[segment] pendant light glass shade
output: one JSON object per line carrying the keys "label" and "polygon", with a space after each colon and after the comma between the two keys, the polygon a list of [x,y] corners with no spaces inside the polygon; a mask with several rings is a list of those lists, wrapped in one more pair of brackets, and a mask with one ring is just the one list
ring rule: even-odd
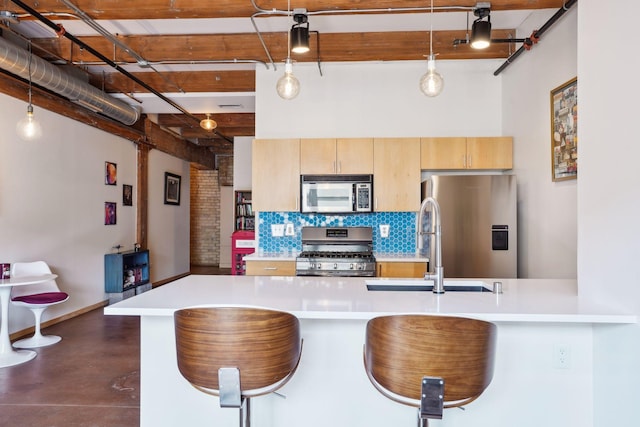
{"label": "pendant light glass shade", "polygon": [[476,20],[472,25],[471,42],[471,47],[477,49],[484,49],[490,46],[491,33],[491,23],[487,21]]}
{"label": "pendant light glass shade", "polygon": [[217,123],[215,120],[211,119],[209,114],[207,114],[205,119],[201,120],[200,125],[203,129],[210,131],[216,128],[217,127]]}
{"label": "pendant light glass shade", "polygon": [[34,117],[33,111],[33,107],[30,103],[27,111],[27,115],[16,124],[16,131],[20,139],[24,141],[32,141],[38,139],[42,136],[42,128],[38,121]]}
{"label": "pendant light glass shade", "polygon": [[285,72],[283,76],[278,80],[276,87],[277,92],[280,97],[286,100],[290,100],[295,98],[299,94],[300,88],[300,84],[297,78],[293,75],[292,68],[292,62],[290,58],[287,58],[285,62]]}
{"label": "pendant light glass shade", "polygon": [[427,71],[420,80],[420,89],[426,96],[433,97],[438,96],[442,91],[444,87],[444,80],[442,76],[436,71],[435,66],[435,60],[434,55],[430,55],[428,60],[428,64]]}

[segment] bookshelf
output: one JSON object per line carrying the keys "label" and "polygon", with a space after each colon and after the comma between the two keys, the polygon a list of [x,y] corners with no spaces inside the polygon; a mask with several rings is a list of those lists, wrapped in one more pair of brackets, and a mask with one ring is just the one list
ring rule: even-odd
{"label": "bookshelf", "polygon": [[235,222],[235,230],[247,230],[252,231],[255,229],[254,214],[252,207],[252,191],[235,191],[235,212],[234,216]]}
{"label": "bookshelf", "polygon": [[138,287],[142,288],[143,285],[149,284],[149,250],[141,250],[112,254],[105,254],[104,261],[105,292],[110,293],[121,293],[131,291],[135,294]]}

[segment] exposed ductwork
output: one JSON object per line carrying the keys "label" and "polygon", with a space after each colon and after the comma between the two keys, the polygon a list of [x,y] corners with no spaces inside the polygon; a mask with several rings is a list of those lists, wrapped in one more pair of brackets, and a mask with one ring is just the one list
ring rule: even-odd
{"label": "exposed ductwork", "polygon": [[[68,74],[57,67],[1,37],[0,38],[0,68],[25,79],[30,79],[35,84],[67,98],[73,102],[128,125],[132,125],[137,122],[140,117],[140,111],[134,107],[107,94],[91,85]],[[31,76],[29,76],[29,65],[31,55]]]}

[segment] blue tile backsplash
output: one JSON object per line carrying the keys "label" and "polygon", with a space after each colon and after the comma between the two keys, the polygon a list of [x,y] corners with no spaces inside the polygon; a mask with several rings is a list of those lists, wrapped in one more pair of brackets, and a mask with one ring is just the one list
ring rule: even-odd
{"label": "blue tile backsplash", "polygon": [[[374,252],[379,253],[414,253],[416,249],[416,212],[387,212],[364,214],[336,214],[332,215],[318,214],[303,214],[296,212],[260,212],[257,219],[258,225],[258,251],[265,253],[298,253],[301,249],[301,227],[306,226],[335,226],[339,227],[368,226],[373,227]],[[294,223],[295,236],[272,237],[271,232],[271,224],[287,224]],[[389,238],[381,238],[379,224],[390,224]]]}

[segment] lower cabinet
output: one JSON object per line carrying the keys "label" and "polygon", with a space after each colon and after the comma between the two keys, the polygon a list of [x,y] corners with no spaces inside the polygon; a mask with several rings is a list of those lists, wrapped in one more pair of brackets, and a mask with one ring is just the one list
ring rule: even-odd
{"label": "lower cabinet", "polygon": [[295,276],[295,260],[287,261],[273,261],[251,260],[245,260],[246,268],[246,275],[251,276]]}
{"label": "lower cabinet", "polygon": [[376,262],[377,272],[377,277],[410,278],[422,278],[427,270],[427,262]]}

